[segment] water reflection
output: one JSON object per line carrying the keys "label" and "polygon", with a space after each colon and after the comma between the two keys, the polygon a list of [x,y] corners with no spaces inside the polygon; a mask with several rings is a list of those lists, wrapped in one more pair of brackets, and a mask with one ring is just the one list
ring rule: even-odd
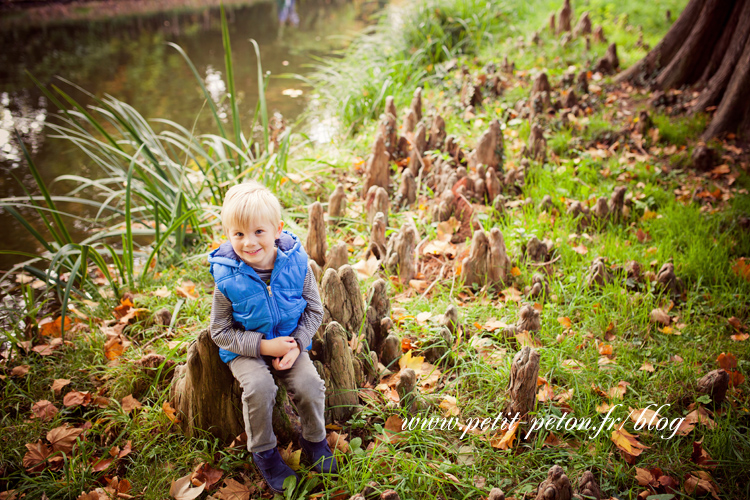
{"label": "water reflection", "polygon": [[[216,133],[212,115],[205,106],[203,92],[181,56],[165,42],[173,42],[182,47],[191,58],[223,120],[228,120],[229,111],[223,61],[224,57],[218,9],[200,12],[117,18],[95,22],[74,22],[52,26],[5,27],[0,32],[0,117],[0,168],[4,174],[0,179],[0,197],[24,196],[24,189],[9,174],[16,174],[28,190],[36,191],[33,179],[23,165],[22,153],[16,142],[14,129],[18,129],[47,185],[62,174],[76,174],[91,178],[101,174],[87,157],[71,143],[46,136],[45,124],[56,111],[26,75],[27,71],[48,87],[54,83],[85,105],[94,102],[85,93],[55,77],[61,76],[97,97],[111,95],[129,104],[148,118],[166,118],[198,133]],[[268,110],[274,117],[276,138],[305,107],[307,92],[300,82],[276,77],[288,73],[306,73],[311,54],[322,55],[342,44],[341,38],[328,35],[350,33],[364,26],[362,15],[363,9],[372,9],[373,1],[317,0],[295,2],[270,0],[245,7],[228,8],[227,14],[232,45],[238,105],[243,119],[250,120],[255,110],[258,92],[255,54],[248,38],[258,40],[264,70],[272,74],[266,92]],[[0,224],[15,236],[2,242],[2,248],[34,252],[39,250],[15,219],[0,210]],[[55,194],[64,194],[74,186],[62,183],[52,186]],[[7,268],[12,259],[1,257],[0,269]],[[89,229],[82,226],[73,238],[78,239]]]}

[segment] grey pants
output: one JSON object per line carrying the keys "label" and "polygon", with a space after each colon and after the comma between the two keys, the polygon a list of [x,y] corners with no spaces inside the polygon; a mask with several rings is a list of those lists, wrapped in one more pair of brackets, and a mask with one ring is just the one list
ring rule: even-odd
{"label": "grey pants", "polygon": [[318,374],[306,351],[301,353],[290,369],[278,371],[271,366],[270,358],[262,357],[254,358],[239,356],[230,362],[229,366],[234,376],[239,382],[243,390],[243,411],[248,442],[248,450],[252,452],[260,452],[275,448],[277,443],[272,424],[272,415],[277,389],[274,376],[289,390],[294,393],[293,399],[300,417],[303,439],[312,442],[319,442],[326,438],[324,415],[325,397],[325,384]]}

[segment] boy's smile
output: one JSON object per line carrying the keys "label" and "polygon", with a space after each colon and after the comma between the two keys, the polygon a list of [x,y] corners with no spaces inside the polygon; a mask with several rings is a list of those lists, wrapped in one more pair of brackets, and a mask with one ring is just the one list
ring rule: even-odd
{"label": "boy's smile", "polygon": [[275,240],[280,237],[283,226],[283,222],[279,222],[278,228],[268,222],[259,222],[252,224],[246,228],[240,228],[232,227],[228,235],[230,241],[235,252],[244,262],[252,267],[259,269],[272,269],[276,257]]}

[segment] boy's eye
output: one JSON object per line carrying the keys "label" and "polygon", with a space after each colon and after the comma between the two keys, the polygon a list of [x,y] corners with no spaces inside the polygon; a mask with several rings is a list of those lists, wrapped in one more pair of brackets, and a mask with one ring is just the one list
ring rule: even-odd
{"label": "boy's eye", "polygon": [[256,230],[256,234],[261,234],[263,231],[264,230]]}
{"label": "boy's eye", "polygon": [[238,232],[234,234],[236,235],[234,236],[241,237],[243,236],[243,233]]}

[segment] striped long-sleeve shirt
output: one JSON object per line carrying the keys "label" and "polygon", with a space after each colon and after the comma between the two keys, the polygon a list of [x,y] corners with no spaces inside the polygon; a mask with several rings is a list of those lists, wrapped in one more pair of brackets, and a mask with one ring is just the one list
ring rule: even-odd
{"label": "striped long-sleeve shirt", "polygon": [[[233,320],[231,301],[215,287],[213,297],[210,324],[211,337],[218,347],[246,357],[260,357],[260,341],[266,336],[259,332],[244,330],[241,325]],[[303,286],[302,296],[307,302],[307,306],[300,316],[297,328],[291,335],[297,342],[301,351],[305,350],[310,344],[315,333],[322,322],[324,311],[314,273],[308,264],[307,272]],[[270,279],[272,270],[262,270],[254,269],[260,278],[267,283]]]}

